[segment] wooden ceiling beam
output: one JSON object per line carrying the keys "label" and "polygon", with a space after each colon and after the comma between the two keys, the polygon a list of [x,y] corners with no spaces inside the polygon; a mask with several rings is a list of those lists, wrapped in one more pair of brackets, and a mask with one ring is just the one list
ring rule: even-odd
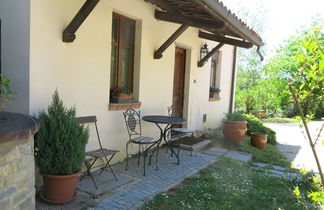
{"label": "wooden ceiling beam", "polygon": [[177,14],[181,14],[181,12],[176,9],[163,1],[159,0],[145,0],[145,2],[149,2],[153,4],[157,5],[164,10],[168,11],[169,12]]}
{"label": "wooden ceiling beam", "polygon": [[219,43],[216,47],[211,50],[207,55],[198,62],[198,67],[202,67],[210,57],[216,53],[220,48],[224,46],[224,43]]}
{"label": "wooden ceiling beam", "polygon": [[156,10],[155,11],[155,17],[156,19],[170,22],[187,25],[194,27],[201,28],[212,28],[214,29],[219,28],[219,29],[223,27],[225,25],[222,23],[215,23],[215,21],[210,21],[204,20],[197,18],[185,16],[168,12],[164,12]]}
{"label": "wooden ceiling beam", "polygon": [[215,41],[222,43],[231,45],[244,48],[250,48],[254,45],[252,43],[238,40],[225,37],[213,34],[207,33],[200,31],[199,32],[199,37],[201,38],[210,40]]}
{"label": "wooden ceiling beam", "polygon": [[154,59],[158,59],[162,58],[163,55],[162,55],[165,50],[182,34],[189,26],[187,25],[181,25],[167,40],[163,43],[159,49],[154,52]]}
{"label": "wooden ceiling beam", "polygon": [[67,27],[63,32],[63,42],[72,42],[75,40],[76,36],[75,34],[76,32],[88,16],[93,10],[96,6],[100,0],[86,0],[86,1]]}

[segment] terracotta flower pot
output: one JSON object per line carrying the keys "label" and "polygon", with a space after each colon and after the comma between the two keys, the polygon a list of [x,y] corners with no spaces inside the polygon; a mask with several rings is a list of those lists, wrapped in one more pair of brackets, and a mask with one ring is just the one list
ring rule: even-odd
{"label": "terracotta flower pot", "polygon": [[247,128],[246,121],[227,120],[223,120],[223,125],[224,123],[223,130],[224,139],[236,142],[241,142],[243,141],[246,134]]}
{"label": "terracotta flower pot", "polygon": [[80,171],[79,173],[63,176],[65,175],[52,175],[42,174],[44,183],[44,187],[43,191],[41,195],[42,199],[50,203],[60,204],[69,202],[75,199],[76,195],[76,185],[79,174],[80,176]]}
{"label": "terracotta flower pot", "polygon": [[210,97],[219,97],[220,92],[210,92]]}
{"label": "terracotta flower pot", "polygon": [[267,141],[267,136],[268,135],[264,134],[251,133],[250,142],[252,146],[262,149],[266,145]]}
{"label": "terracotta flower pot", "polygon": [[121,93],[118,95],[113,96],[114,99],[118,99],[125,100],[131,99],[134,97],[130,94]]}

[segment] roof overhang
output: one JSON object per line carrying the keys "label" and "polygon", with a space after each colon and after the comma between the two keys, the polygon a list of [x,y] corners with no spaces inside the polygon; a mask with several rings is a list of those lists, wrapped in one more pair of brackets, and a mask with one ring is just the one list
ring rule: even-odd
{"label": "roof overhang", "polygon": [[[243,43],[243,46],[247,46],[252,47],[253,45],[260,46],[264,45],[261,38],[254,30],[250,28],[233,13],[231,13],[219,0],[144,0],[159,7],[160,9],[155,11],[155,18],[161,20],[190,26],[198,28],[208,32],[221,40],[227,40],[226,44],[230,44],[235,46],[242,47],[242,45],[238,45],[235,43]],[[210,40],[216,41],[214,38]]]}

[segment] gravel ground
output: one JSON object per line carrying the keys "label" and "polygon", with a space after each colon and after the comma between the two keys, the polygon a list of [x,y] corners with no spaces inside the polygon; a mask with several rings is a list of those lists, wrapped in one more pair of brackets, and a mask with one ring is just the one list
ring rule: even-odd
{"label": "gravel ground", "polygon": [[[305,130],[300,128],[299,123],[266,123],[266,125],[276,131],[277,135],[278,147],[283,153],[287,155],[288,159],[292,162],[293,166],[299,168],[303,168],[310,171],[312,170],[318,172],[317,166],[308,140],[306,137],[306,133]],[[324,122],[322,121],[313,121],[308,123],[312,139],[315,140],[318,135],[319,130]],[[324,147],[322,143],[324,136],[324,130],[323,130],[320,137],[320,140],[316,148],[317,153],[320,163],[324,169]]]}

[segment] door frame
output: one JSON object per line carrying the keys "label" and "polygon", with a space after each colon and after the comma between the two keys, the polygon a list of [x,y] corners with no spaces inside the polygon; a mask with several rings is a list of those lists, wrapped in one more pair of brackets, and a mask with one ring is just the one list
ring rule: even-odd
{"label": "door frame", "polygon": [[[183,107],[183,118],[187,119],[186,120],[186,123],[182,126],[187,127],[190,125],[189,110],[190,105],[191,107],[190,100],[190,79],[191,77],[190,72],[191,74],[190,68],[192,47],[179,43],[175,43],[174,48],[174,57],[173,55],[174,63],[175,65],[175,56],[176,48],[181,48],[185,50],[186,50],[185,70],[184,84]],[[173,70],[173,75],[174,73],[174,68]],[[172,96],[173,98],[173,94],[172,92]],[[172,101],[173,101],[172,97],[171,100]]]}

